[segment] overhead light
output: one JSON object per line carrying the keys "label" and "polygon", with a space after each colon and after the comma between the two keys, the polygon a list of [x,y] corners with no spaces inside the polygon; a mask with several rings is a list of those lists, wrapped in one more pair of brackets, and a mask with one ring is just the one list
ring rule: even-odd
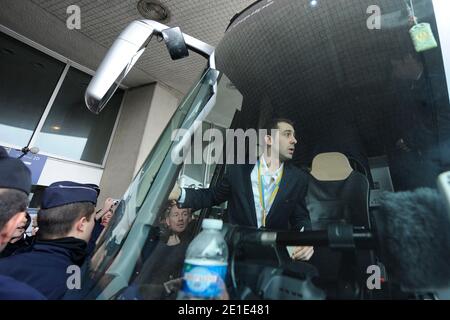
{"label": "overhead light", "polygon": [[156,0],[140,0],[137,5],[137,9],[141,16],[147,19],[154,20],[160,22],[168,22],[170,18],[170,13],[167,7],[160,2]]}
{"label": "overhead light", "polygon": [[318,4],[318,0],[310,0],[310,6],[312,7],[316,7]]}
{"label": "overhead light", "polygon": [[62,128],[59,126],[55,125],[50,128],[55,131],[58,131]]}

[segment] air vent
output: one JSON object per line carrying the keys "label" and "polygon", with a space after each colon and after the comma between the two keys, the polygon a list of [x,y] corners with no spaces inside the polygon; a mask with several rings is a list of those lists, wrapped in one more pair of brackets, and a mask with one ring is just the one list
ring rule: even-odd
{"label": "air vent", "polygon": [[168,22],[170,18],[170,13],[168,9],[164,5],[158,1],[154,0],[140,0],[137,5],[137,8],[141,16],[147,19],[154,20],[160,22]]}

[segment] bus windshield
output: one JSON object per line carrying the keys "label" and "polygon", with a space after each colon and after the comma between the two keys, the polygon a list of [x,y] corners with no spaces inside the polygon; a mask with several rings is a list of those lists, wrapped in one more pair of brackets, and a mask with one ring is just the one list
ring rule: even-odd
{"label": "bus windshield", "polygon": [[[236,158],[235,151],[243,146],[245,160],[260,156],[261,140],[255,140],[256,150],[250,150],[251,140],[246,130],[259,129],[271,119],[288,119],[295,131],[295,147],[290,150],[292,159],[288,162],[307,178],[301,205],[309,212],[312,230],[323,230],[334,224],[350,224],[366,231],[372,229],[372,216],[378,213],[384,194],[428,188],[435,191],[438,175],[450,169],[449,46],[449,30],[445,30],[444,0],[317,1],[268,1],[255,2],[231,21],[203,76],[188,94],[131,184],[112,222],[98,242],[87,276],[92,283],[90,298],[109,299],[176,299],[182,280],[182,267],[188,244],[199,231],[204,217],[221,218],[231,228],[224,230],[230,245],[237,245],[231,240],[234,225],[256,230],[260,227],[257,201],[249,179],[248,186],[251,210],[255,210],[254,221],[244,223],[232,211],[238,205],[229,206],[230,197],[205,208],[181,208],[168,200],[175,184],[187,189],[208,188],[220,184]],[[305,299],[342,298],[342,278],[360,286],[346,298],[378,298],[365,288],[367,265],[384,266],[385,262],[372,250],[349,254],[315,247],[311,264],[298,266],[298,261],[290,261],[290,246],[256,248],[255,246],[233,248],[229,285],[233,298],[268,299]],[[274,290],[274,276],[283,284],[298,284],[295,294],[288,290]],[[286,197],[279,204],[281,211],[290,212],[294,198]],[[230,139],[236,141],[237,131],[244,132],[244,140],[228,145]],[[392,298],[390,291],[380,298]],[[296,226],[291,218],[285,225]],[[312,285],[314,277],[322,280]]]}

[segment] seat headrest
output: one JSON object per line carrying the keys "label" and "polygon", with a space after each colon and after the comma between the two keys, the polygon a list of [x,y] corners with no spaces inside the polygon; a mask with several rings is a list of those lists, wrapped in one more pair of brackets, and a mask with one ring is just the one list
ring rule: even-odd
{"label": "seat headrest", "polygon": [[320,181],[336,181],[345,180],[351,174],[353,170],[350,164],[348,158],[344,154],[337,152],[330,152],[326,153],[322,153],[315,156],[313,160],[312,165],[311,175],[316,179]]}

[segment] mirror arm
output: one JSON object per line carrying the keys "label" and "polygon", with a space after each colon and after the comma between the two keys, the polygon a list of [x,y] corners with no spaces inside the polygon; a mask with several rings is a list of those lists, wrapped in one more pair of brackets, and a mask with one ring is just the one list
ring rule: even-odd
{"label": "mirror arm", "polygon": [[[183,32],[183,36],[186,44],[189,49],[199,54],[208,59],[209,59],[213,52],[214,51],[214,47],[206,43],[188,35]],[[152,20],[138,20],[151,28],[156,35],[161,35],[162,31],[169,28],[168,26]]]}

